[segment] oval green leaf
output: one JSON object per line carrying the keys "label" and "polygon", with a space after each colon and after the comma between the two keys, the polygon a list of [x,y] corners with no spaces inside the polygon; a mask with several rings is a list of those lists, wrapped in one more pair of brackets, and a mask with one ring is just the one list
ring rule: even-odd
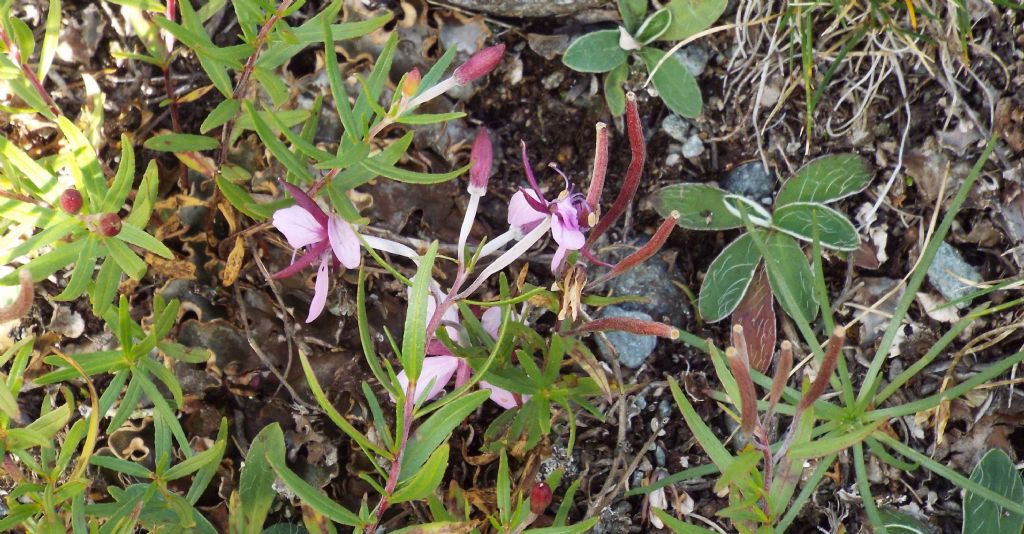
{"label": "oval green leaf", "polygon": [[679,212],[678,226],[689,229],[702,230],[723,230],[743,227],[743,222],[726,208],[724,199],[729,193],[712,185],[697,183],[684,183],[667,186],[655,194],[654,207],[661,216],[666,217],[673,211]]}
{"label": "oval green leaf", "polygon": [[659,37],[664,41],[677,41],[686,39],[710,27],[723,13],[727,5],[727,0],[671,0],[666,7],[672,12],[672,21],[668,29]]}
{"label": "oval green leaf", "polygon": [[699,293],[698,306],[702,317],[708,322],[716,322],[722,320],[735,310],[751,283],[755,270],[761,259],[761,255],[749,234],[744,234],[728,245],[710,265]]}
{"label": "oval green leaf", "polygon": [[804,241],[813,242],[815,235],[815,227],[817,227],[817,238],[823,247],[845,251],[857,250],[860,245],[860,239],[855,227],[843,214],[822,204],[807,202],[795,202],[781,207],[773,213],[773,226],[785,233]]}
{"label": "oval green leaf", "polygon": [[672,12],[667,8],[662,8],[654,13],[644,21],[635,34],[635,39],[642,44],[647,44],[653,41],[662,35],[669,27],[672,21]]}
{"label": "oval green leaf", "polygon": [[619,29],[597,31],[583,36],[575,40],[568,48],[563,56],[562,60],[565,65],[574,70],[580,72],[603,73],[611,70],[623,63],[628,58],[628,52],[619,47]]}
{"label": "oval green leaf", "polygon": [[[1024,529],[1024,516],[1009,511],[967,489],[964,498],[963,534],[980,534],[1020,532]],[[972,472],[970,479],[984,487],[1006,497],[1015,502],[1024,503],[1024,483],[1010,458],[1002,450],[992,449],[987,452]]]}
{"label": "oval green leaf", "polygon": [[[694,118],[700,115],[702,108],[702,98],[699,87],[695,78],[681,63],[674,58],[669,58],[652,74],[652,82],[659,93],[660,97],[669,108],[678,115],[689,118]],[[643,48],[639,52],[649,71],[653,71],[664,56],[666,52],[653,48]]]}
{"label": "oval green leaf", "polygon": [[791,178],[784,183],[777,196],[775,204],[778,207],[795,202],[809,202],[828,203],[855,194],[868,186],[872,178],[872,173],[866,161],[856,154],[839,154],[818,158],[805,165]]}

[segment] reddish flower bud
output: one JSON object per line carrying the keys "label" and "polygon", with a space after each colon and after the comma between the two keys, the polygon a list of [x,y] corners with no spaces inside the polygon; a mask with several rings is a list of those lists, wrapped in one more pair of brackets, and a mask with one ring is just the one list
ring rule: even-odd
{"label": "reddish flower bud", "polygon": [[500,62],[505,49],[505,44],[499,44],[479,51],[472,55],[469,60],[454,71],[453,76],[459,85],[465,85],[489,73],[495,69]]}
{"label": "reddish flower bud", "polygon": [[549,486],[546,483],[542,482],[532,487],[530,498],[530,509],[531,513],[538,515],[542,514],[548,507],[552,500],[552,492]]}
{"label": "reddish flower bud", "polygon": [[470,170],[470,183],[468,189],[471,195],[485,195],[488,182],[492,170],[493,154],[493,149],[490,137],[486,128],[481,128],[476,137],[473,143],[470,157],[472,166]]}
{"label": "reddish flower bud", "polygon": [[116,214],[112,213],[108,213],[103,215],[99,218],[98,225],[98,230],[100,234],[106,237],[113,237],[119,234],[122,227],[122,223],[120,217]]}
{"label": "reddish flower bud", "polygon": [[81,193],[75,188],[67,188],[62,194],[60,198],[60,205],[63,211],[72,215],[76,214],[81,210],[83,203],[83,198]]}
{"label": "reddish flower bud", "polygon": [[407,73],[403,81],[401,89],[402,95],[408,98],[413,96],[418,89],[421,81],[421,76],[418,68],[414,68]]}

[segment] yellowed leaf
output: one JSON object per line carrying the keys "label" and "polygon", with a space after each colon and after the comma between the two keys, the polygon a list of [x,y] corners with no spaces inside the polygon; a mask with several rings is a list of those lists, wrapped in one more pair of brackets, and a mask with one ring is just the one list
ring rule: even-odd
{"label": "yellowed leaf", "polygon": [[234,244],[221,275],[224,286],[230,286],[236,281],[243,263],[244,255],[244,239],[240,236],[236,236]]}

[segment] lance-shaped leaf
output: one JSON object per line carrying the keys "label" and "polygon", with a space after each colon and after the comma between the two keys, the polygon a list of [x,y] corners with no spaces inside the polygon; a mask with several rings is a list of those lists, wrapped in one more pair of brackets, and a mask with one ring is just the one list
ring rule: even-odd
{"label": "lance-shaped leaf", "polygon": [[666,218],[672,211],[679,211],[678,227],[699,230],[723,230],[743,227],[742,220],[727,209],[724,199],[730,193],[712,185],[697,183],[684,183],[667,186],[655,194],[654,205],[659,214]]}
{"label": "lance-shaped leaf", "polygon": [[805,165],[792,177],[785,182],[777,195],[775,204],[777,208],[794,202],[809,202],[828,203],[855,194],[870,185],[872,174],[866,161],[859,156],[852,154],[840,154],[818,158]]}
{"label": "lance-shaped leaf", "polygon": [[661,98],[672,111],[681,116],[689,118],[695,118],[701,114],[702,106],[702,98],[700,89],[694,76],[677,60],[673,57],[669,58],[654,70],[666,53],[656,48],[643,48],[639,52],[646,65],[648,70],[654,71],[651,79]]}
{"label": "lance-shaped leaf", "polygon": [[833,209],[821,204],[813,202],[795,202],[781,207],[774,212],[772,223],[778,230],[804,241],[813,242],[816,226],[818,239],[823,247],[839,250],[850,251],[857,250],[860,245],[860,240],[855,227],[844,215]]}
{"label": "lance-shaped leaf", "polygon": [[[805,321],[812,321],[817,315],[819,302],[815,299],[813,275],[803,251],[797,241],[788,235],[777,232],[773,232],[764,240],[772,260],[767,262],[769,279],[772,289],[787,315],[795,316],[798,309]],[[792,299],[792,305],[786,295],[787,291]]]}
{"label": "lance-shaped leaf", "polygon": [[749,234],[744,234],[728,245],[710,265],[700,290],[698,308],[705,321],[714,322],[724,319],[736,309],[747,290],[753,278],[755,270],[761,259],[761,255]]}

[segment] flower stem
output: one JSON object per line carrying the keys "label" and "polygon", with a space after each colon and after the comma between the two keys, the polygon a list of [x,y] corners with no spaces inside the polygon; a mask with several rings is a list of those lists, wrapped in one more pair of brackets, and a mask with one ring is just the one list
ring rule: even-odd
{"label": "flower stem", "polygon": [[460,231],[458,243],[458,260],[460,265],[465,265],[465,251],[467,240],[477,213],[481,195],[471,193],[469,201]]}
{"label": "flower stem", "polygon": [[547,217],[539,225],[527,234],[517,243],[507,251],[492,262],[465,291],[456,296],[456,300],[465,298],[477,289],[492,275],[499,272],[521,256],[547,233],[551,226],[551,218]]}

